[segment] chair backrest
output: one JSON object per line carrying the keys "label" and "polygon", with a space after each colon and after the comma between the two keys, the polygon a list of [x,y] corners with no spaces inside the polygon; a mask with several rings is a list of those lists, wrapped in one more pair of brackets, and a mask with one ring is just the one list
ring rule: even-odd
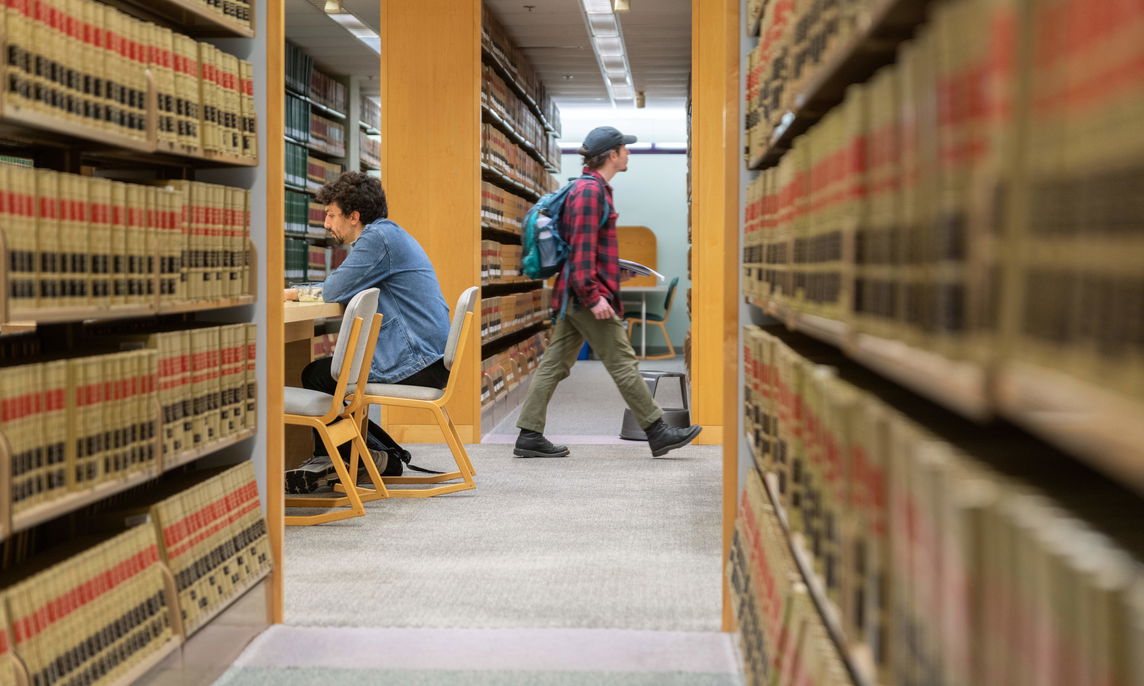
{"label": "chair backrest", "polygon": [[673,277],[666,293],[664,303],[664,320],[666,321],[672,304],[673,298],[679,279],[679,277]]}
{"label": "chair backrest", "polygon": [[[334,379],[338,378],[343,364],[347,362],[351,365],[349,375],[351,383],[357,380],[362,364],[369,364],[372,359],[372,350],[367,350],[369,336],[364,334],[378,308],[379,289],[371,288],[362,291],[352,297],[345,309],[339,336],[336,342],[331,365],[331,374]],[[353,324],[354,319],[361,317],[363,324],[363,334],[359,336],[357,344],[351,354],[347,355],[348,334]]]}
{"label": "chair backrest", "polygon": [[460,334],[466,313],[474,312],[479,292],[479,287],[474,286],[464,290],[457,300],[445,349],[443,363],[446,369],[451,370],[460,341]]}

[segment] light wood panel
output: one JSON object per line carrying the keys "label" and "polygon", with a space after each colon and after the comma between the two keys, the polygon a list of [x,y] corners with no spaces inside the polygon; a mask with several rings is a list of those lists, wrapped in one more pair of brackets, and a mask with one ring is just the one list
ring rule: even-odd
{"label": "light wood panel", "polygon": [[[737,0],[692,0],[692,178],[692,352],[691,356],[693,420],[724,439],[723,462],[723,554],[726,561],[733,532],[738,486],[738,456],[737,443],[738,275],[739,129],[739,8]],[[734,627],[726,578],[723,582],[723,629],[729,631]]]}
{"label": "light wood panel", "polygon": [[283,0],[265,0],[267,7],[266,40],[266,101],[263,109],[266,125],[265,141],[266,147],[264,174],[266,181],[266,277],[265,290],[267,301],[266,350],[260,351],[266,361],[266,507],[269,539],[275,567],[270,579],[269,594],[270,622],[281,623],[283,618],[284,454],[283,409],[284,395],[284,334],[283,308],[280,301],[284,280],[285,196],[283,181],[285,177],[284,150],[285,34]]}
{"label": "light wood panel", "polygon": [[[659,271],[657,263],[658,249],[656,236],[652,230],[645,226],[617,226],[619,257],[643,264]],[[638,276],[622,283],[624,287],[652,287],[661,285],[654,276]]]}
{"label": "light wood panel", "polygon": [[[381,33],[382,179],[387,195],[391,218],[417,238],[432,260],[450,310],[463,290],[479,283],[480,253],[480,48],[481,0],[381,0]],[[461,434],[479,440],[480,426],[479,387],[479,327],[472,327],[464,369],[457,369],[460,384],[447,408]],[[426,440],[443,442],[439,431],[426,429],[433,420],[427,414],[406,410],[386,410],[384,420],[387,429],[399,443]]]}

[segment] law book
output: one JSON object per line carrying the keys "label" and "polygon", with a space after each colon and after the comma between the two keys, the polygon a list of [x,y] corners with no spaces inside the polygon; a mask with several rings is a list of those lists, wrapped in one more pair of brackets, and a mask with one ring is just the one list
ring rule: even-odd
{"label": "law book", "polygon": [[8,287],[7,297],[10,309],[23,310],[35,308],[39,295],[37,232],[25,230],[29,225],[35,226],[34,184],[29,190],[34,173],[25,168],[1,167],[0,172],[0,228],[7,251],[6,260]]}
{"label": "law book", "polygon": [[257,159],[257,113],[254,97],[254,72],[252,63],[244,60],[239,60],[239,82],[241,101],[241,154],[250,159]]}
{"label": "law book", "polygon": [[149,197],[153,196],[153,189],[137,184],[115,184],[113,188],[116,205],[122,200],[125,209],[123,230],[116,233],[122,242],[119,246],[120,256],[117,260],[117,279],[125,301],[132,304],[142,305],[153,302],[155,277],[152,257],[160,247],[154,236],[155,231],[148,222],[149,218],[154,218],[149,205]]}
{"label": "law book", "polygon": [[660,281],[664,281],[666,277],[655,270],[643,264],[629,260],[622,259],[618,259],[618,261],[621,271],[628,272],[635,276],[654,276]]}

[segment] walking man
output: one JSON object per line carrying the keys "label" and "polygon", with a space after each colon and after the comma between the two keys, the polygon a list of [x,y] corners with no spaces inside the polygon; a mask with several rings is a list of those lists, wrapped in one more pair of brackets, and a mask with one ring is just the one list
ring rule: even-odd
{"label": "walking man", "polygon": [[630,152],[626,147],[637,139],[606,125],[590,131],[578,152],[584,159],[583,179],[578,180],[565,199],[560,230],[571,247],[567,270],[557,276],[553,291],[553,307],[558,310],[567,292],[568,310],[556,324],[550,344],[544,353],[517,422],[520,431],[513,453],[519,457],[566,457],[570,452],[566,446],[555,446],[544,436],[547,408],[556,386],[568,376],[585,339],[602,361],[646,434],[654,458],[690,443],[702,430],[698,425],[685,428],[668,426],[663,420],[663,410],[658,406],[641,376],[634,351],[627,337],[619,291],[620,274],[613,192],[608,182],[618,173],[626,171]]}

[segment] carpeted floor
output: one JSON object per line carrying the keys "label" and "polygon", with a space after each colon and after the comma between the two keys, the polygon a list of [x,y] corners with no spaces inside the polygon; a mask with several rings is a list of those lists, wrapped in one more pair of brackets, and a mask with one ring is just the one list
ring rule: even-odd
{"label": "carpeted floor", "polygon": [[[654,460],[643,443],[621,446],[573,446],[569,458],[526,460],[512,457],[508,445],[468,446],[477,474],[478,489],[431,499],[397,499],[367,503],[367,516],[320,526],[287,529],[285,558],[286,620],[292,625],[485,628],[576,627],[701,631],[718,631],[720,615],[720,450],[715,447],[688,447]],[[443,446],[418,446],[414,450],[416,464],[444,469],[448,453]]]}
{"label": "carpeted floor", "polygon": [[[515,412],[481,445],[468,446],[477,474],[478,489],[426,500],[394,499],[366,504],[368,516],[315,527],[288,528],[284,563],[286,626],[274,627],[254,643],[218,683],[225,686],[323,684],[536,684],[540,686],[600,685],[738,685],[729,636],[719,633],[721,601],[720,537],[721,449],[692,445],[655,460],[644,443],[618,440],[624,404],[600,362],[581,361],[558,390],[550,407],[548,436],[570,436],[570,458],[520,460],[511,456]],[[453,464],[444,445],[412,445],[416,464],[441,470]],[[678,384],[666,379],[657,395],[664,407],[679,406]],[[644,368],[675,370],[679,361],[644,363]]]}
{"label": "carpeted floor", "polygon": [[262,634],[219,682],[217,686],[297,686],[336,683],[357,685],[394,684],[413,686],[441,686],[459,684],[470,686],[736,686],[740,683],[729,636],[717,633],[659,632],[610,630],[320,629],[279,626]]}
{"label": "carpeted floor", "polygon": [[[627,445],[633,443],[619,438],[625,405],[614,383],[601,362],[592,359],[576,362],[569,377],[558,386],[550,402],[545,433],[553,440],[563,443],[607,445]],[[518,407],[491,432],[483,438],[482,443],[512,443],[519,432],[515,425],[520,412]],[[660,381],[655,396],[662,408],[683,408],[678,378],[665,378]],[[684,368],[682,357],[664,360],[643,361],[639,364],[642,370],[682,372]]]}

